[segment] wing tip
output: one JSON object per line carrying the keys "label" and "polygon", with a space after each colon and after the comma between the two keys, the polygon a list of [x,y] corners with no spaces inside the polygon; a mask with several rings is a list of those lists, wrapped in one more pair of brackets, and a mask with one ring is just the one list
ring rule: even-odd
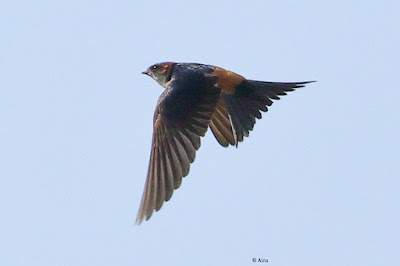
{"label": "wing tip", "polygon": [[139,210],[139,214],[138,212],[135,222],[135,225],[139,226],[140,225],[141,225],[143,221],[148,221],[152,215],[154,211],[152,209],[151,212],[146,214],[141,210]]}

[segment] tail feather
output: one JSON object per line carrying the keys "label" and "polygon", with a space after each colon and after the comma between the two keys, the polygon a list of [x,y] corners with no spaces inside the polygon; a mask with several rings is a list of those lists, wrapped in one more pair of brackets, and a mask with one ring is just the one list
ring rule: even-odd
{"label": "tail feather", "polygon": [[268,110],[268,106],[272,105],[273,101],[271,100],[279,100],[281,96],[286,95],[286,92],[293,91],[298,88],[304,87],[305,85],[315,81],[297,82],[286,83],[282,82],[269,82],[250,80],[245,80],[235,89],[235,93],[232,94],[222,93],[221,98],[227,108],[230,118],[233,135],[234,133],[235,144],[237,147],[238,142],[243,140],[243,137],[249,136],[249,131],[253,130],[256,119],[260,119],[261,115],[260,111],[265,112]]}

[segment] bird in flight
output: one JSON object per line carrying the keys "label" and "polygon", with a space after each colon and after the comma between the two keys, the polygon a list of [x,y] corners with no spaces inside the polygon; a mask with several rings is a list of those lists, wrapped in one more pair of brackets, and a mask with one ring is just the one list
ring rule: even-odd
{"label": "bird in flight", "polygon": [[175,189],[179,188],[183,177],[188,176],[190,165],[194,160],[196,151],[200,146],[200,137],[204,136],[209,126],[220,145],[226,147],[230,145],[237,146],[249,133],[253,129],[256,119],[261,119],[261,112],[266,112],[273,102],[272,100],[279,100],[281,95],[286,95],[286,93],[314,81],[284,83],[249,80],[240,75],[216,66],[193,63],[183,63],[166,62],[154,64],[142,73],[151,77],[165,89],[158,100],[153,120],[154,125],[149,168],[139,211],[135,223],[140,224],[144,219],[148,220],[154,211],[158,211],[166,200],[170,199]]}

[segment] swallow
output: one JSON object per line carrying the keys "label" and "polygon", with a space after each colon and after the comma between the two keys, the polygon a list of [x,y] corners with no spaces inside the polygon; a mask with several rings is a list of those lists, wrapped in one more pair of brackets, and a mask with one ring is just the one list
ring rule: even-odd
{"label": "swallow", "polygon": [[267,112],[274,100],[279,100],[281,96],[314,81],[284,83],[249,80],[240,75],[216,66],[194,63],[183,63],[165,62],[154,64],[142,73],[151,77],[165,89],[158,99],[153,120],[153,133],[149,166],[144,190],[139,211],[136,220],[137,224],[149,219],[154,211],[159,211],[165,201],[170,200],[174,190],[180,187],[183,177],[188,175],[191,163],[195,160],[195,154],[200,146],[200,139],[206,132],[209,127],[217,140],[222,147],[237,146],[253,129],[256,119],[261,119],[261,112]]}

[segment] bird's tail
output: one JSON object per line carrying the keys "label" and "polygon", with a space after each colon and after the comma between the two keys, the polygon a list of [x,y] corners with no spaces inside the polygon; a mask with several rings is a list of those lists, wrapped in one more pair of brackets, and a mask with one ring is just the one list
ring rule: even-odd
{"label": "bird's tail", "polygon": [[[231,124],[233,137],[235,142],[229,141],[229,144],[236,145],[237,147],[238,142],[242,141],[244,136],[248,136],[250,131],[252,130],[256,121],[256,118],[260,119],[262,115],[260,111],[266,112],[273,102],[272,100],[279,100],[281,96],[286,95],[286,92],[292,91],[314,81],[298,82],[285,83],[281,82],[267,82],[251,80],[245,80],[236,88],[234,93],[230,94],[224,93],[221,95],[221,99],[226,107],[229,119]],[[222,141],[218,141],[224,146],[221,142]]]}

